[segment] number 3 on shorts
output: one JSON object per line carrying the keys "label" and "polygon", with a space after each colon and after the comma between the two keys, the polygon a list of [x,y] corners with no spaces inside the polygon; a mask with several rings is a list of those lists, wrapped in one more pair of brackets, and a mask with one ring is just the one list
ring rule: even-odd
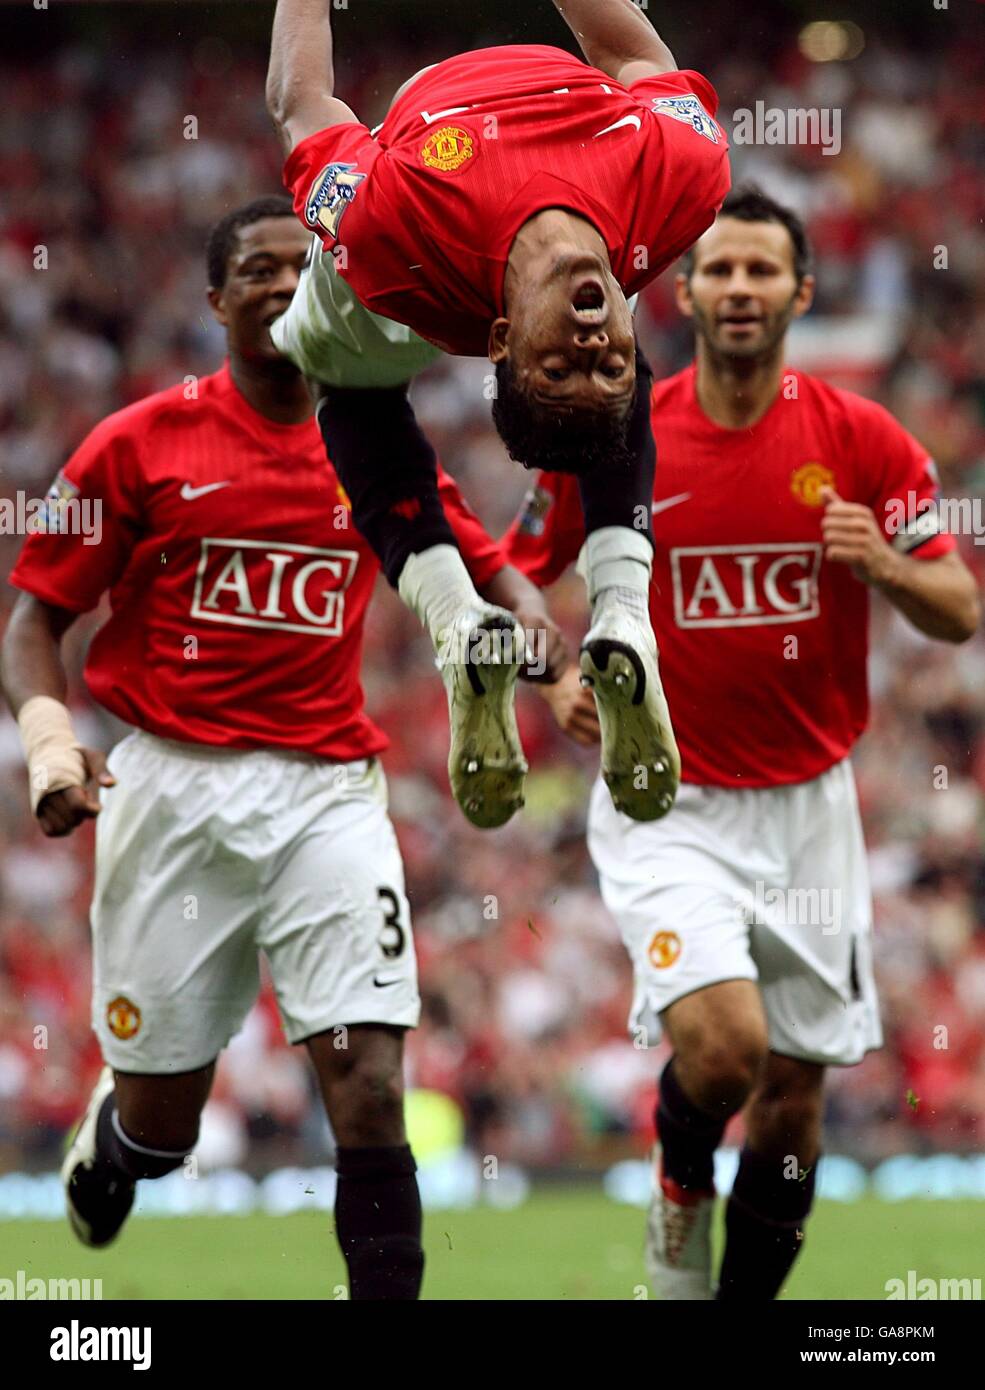
{"label": "number 3 on shorts", "polygon": [[391,888],[379,887],[377,896],[389,907],[389,911],[384,913],[384,930],[380,938],[383,955],[388,959],[398,958],[404,951],[406,943],[406,931],[399,921],[400,905],[396,894]]}

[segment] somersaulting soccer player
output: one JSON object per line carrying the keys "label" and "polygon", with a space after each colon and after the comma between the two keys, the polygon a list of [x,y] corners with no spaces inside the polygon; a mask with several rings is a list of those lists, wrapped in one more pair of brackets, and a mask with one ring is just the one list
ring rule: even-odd
{"label": "somersaulting soccer player", "polygon": [[[708,227],[729,186],[728,155],[713,88],[699,73],[677,70],[672,56],[633,0],[569,0],[557,6],[579,40],[586,62],[551,46],[513,45],[465,53],[431,66],[403,85],[375,136],[335,94],[329,0],[278,0],[267,86],[268,106],[288,156],[284,174],[300,218],[318,237],[307,291],[283,330],[282,347],[324,384],[319,393],[332,407],[319,419],[330,454],[387,576],[432,636],[447,690],[451,726],[450,779],[465,814],[478,826],[500,825],[522,804],[525,764],[513,716],[516,664],[470,661],[475,634],[485,628],[508,633],[513,619],[482,604],[461,562],[436,490],[434,456],[407,403],[406,381],[435,347],[454,354],[485,356],[495,365],[494,421],[510,453],[525,465],[576,474],[587,535],[584,561],[593,616],[579,662],[595,691],[602,731],[601,769],[616,804],[637,820],[654,820],[668,811],[678,784],[679,758],[660,681],[646,599],[653,557],[649,510],[655,459],[648,414],[649,369],[638,355],[627,297],[650,282]],[[332,376],[318,359],[328,338],[318,306],[333,303],[346,347]],[[394,369],[387,396],[366,397],[387,357],[360,350],[365,341],[392,346]]]}

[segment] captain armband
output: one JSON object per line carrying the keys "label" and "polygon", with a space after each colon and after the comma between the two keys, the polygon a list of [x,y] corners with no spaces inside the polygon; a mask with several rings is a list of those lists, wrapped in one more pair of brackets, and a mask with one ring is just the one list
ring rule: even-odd
{"label": "captain armband", "polygon": [[910,554],[942,532],[941,521],[937,507],[932,505],[919,511],[914,517],[898,530],[891,542],[894,549],[904,554]]}

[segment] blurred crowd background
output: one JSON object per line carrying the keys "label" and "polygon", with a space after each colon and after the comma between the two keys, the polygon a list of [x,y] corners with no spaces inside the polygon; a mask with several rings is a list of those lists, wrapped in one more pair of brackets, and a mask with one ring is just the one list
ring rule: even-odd
{"label": "blurred crowd background", "polygon": [[[279,154],[262,104],[268,6],[168,4],[172,27],[143,32],[138,7],[79,6],[55,43],[21,20],[0,59],[0,496],[40,496],[78,442],[109,411],[220,364],[224,343],[204,300],[207,229],[230,208],[279,187]],[[445,697],[415,623],[382,586],[369,623],[365,682],[371,711],[393,739],[385,761],[413,906],[423,983],[424,1021],[408,1047],[410,1084],[449,1095],[461,1109],[469,1144],[536,1169],[589,1170],[647,1148],[660,1049],[635,1049],[624,1031],[631,990],[628,961],[599,897],[584,842],[585,805],[596,759],[565,742],[533,691],[521,697],[523,737],[532,767],[526,814],[498,833],[469,829],[447,794]],[[936,456],[946,494],[980,500],[985,488],[985,160],[983,43],[951,13],[905,6],[854,15],[840,35],[804,31],[812,7],[764,5],[757,23],[709,3],[693,27],[655,15],[682,65],[703,69],[718,88],[724,125],[740,107],[838,107],[843,148],[735,146],[735,183],[751,177],[804,214],[818,255],[818,305],[794,344],[794,361],[882,401]],[[899,1152],[971,1151],[985,1142],[985,854],[983,850],[985,639],[956,649],[924,641],[877,601],[871,667],[874,717],[855,757],[875,888],[878,970],[887,1039],[885,1050],[831,1077],[827,1147],[871,1161]],[[101,1063],[89,1026],[88,908],[93,834],[46,842],[30,817],[15,724],[0,719],[0,1169],[52,1167]],[[227,1155],[255,1165],[324,1159],[327,1141],[303,1055],[286,1049],[268,991],[221,1063],[210,1119]],[[393,35],[378,16],[374,40],[341,50],[339,89],[363,117],[376,120],[408,73],[458,48],[508,40],[564,41],[547,2],[512,25],[510,7],[477,6],[497,27],[459,32],[443,4],[417,6],[413,32],[398,6]],[[445,461],[494,535],[505,530],[528,484],[493,436],[479,383],[484,363],[454,361],[437,368],[417,387],[417,406]],[[692,344],[673,307],[669,274],[644,297],[640,332],[658,374],[684,366]],[[92,616],[69,639],[73,702],[86,740],[108,744],[122,731],[88,702],[78,672]],[[584,627],[584,589],[572,577],[555,589],[557,608],[575,641]],[[0,536],[0,567],[6,575],[21,542]],[[961,544],[979,576],[984,558],[969,534]],[[33,268],[37,245],[48,247],[47,270]],[[197,140],[184,139],[188,114],[197,118]],[[15,595],[0,592],[0,624]]]}

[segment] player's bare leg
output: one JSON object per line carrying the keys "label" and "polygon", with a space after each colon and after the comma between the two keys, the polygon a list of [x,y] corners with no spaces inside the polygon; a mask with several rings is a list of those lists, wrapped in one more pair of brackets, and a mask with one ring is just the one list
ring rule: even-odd
{"label": "player's bare leg", "polygon": [[348,1267],[352,1300],[410,1300],[418,1298],[425,1261],[421,1244],[421,1207],[413,1156],[407,1142],[403,1112],[403,1029],[375,1024],[350,1025],[343,1035],[336,1029],[310,1037],[306,1044],[316,1071],[326,1110],[336,1139],[338,1184],[335,1211],[336,1234]]}
{"label": "player's bare leg", "polygon": [[197,1141],[200,1115],[210,1091],[215,1065],[176,1075],[122,1074],[105,1066],[61,1169],[70,1225],[83,1244],[102,1248],[117,1236],[132,1206],[138,1179],[160,1177],[180,1166]]}
{"label": "player's bare leg", "polygon": [[653,1191],[647,1227],[645,1254],[647,1269],[656,1296],[663,1300],[707,1300],[713,1298],[711,1260],[711,1223],[714,1205],[714,1154],[721,1141],[727,1121],[745,1102],[759,1081],[767,1057],[767,1029],[758,988],[751,980],[731,980],[707,987],[676,1001],[660,1016],[675,1051],[661,1078],[656,1116],[658,1142],[654,1152]]}
{"label": "player's bare leg", "polygon": [[318,419],[329,454],[351,500],[355,523],[379,555],[385,574],[431,636],[448,699],[450,727],[449,777],[453,791],[468,820],[482,829],[503,825],[522,805],[526,768],[514,714],[515,687],[525,656],[524,632],[511,612],[486,602],[476,591],[443,510],[437,486],[436,457],[414,418],[404,387],[375,390],[321,386]]}
{"label": "player's bare leg", "polygon": [[580,660],[581,680],[595,695],[601,731],[601,771],[617,809],[639,821],[660,819],[671,808],[680,778],[680,759],[658,670],[657,649],[648,612],[652,563],[651,507],[656,455],[649,418],[651,374],[643,356],[637,353],[637,392],[627,440],[633,460],[632,471],[623,476],[606,471],[580,478],[582,504],[588,536],[578,565],[586,580],[592,609],[592,625],[582,645]]}
{"label": "player's bare leg", "polygon": [[719,1279],[718,1300],[765,1301],[776,1297],[803,1244],[804,1227],[812,1205],[822,1132],[824,1067],[819,1064],[770,1053],[763,1078],[751,1100],[746,1113],[747,1135],[733,1189],[726,1210],[727,1241]]}

